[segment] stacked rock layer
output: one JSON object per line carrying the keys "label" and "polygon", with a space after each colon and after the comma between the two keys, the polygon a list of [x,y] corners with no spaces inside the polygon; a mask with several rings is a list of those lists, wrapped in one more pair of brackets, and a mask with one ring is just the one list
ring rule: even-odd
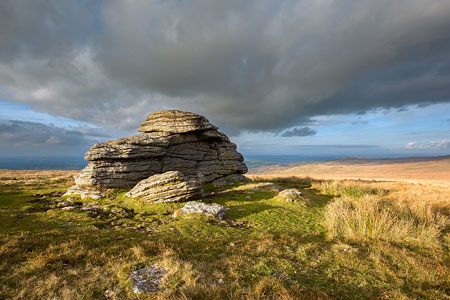
{"label": "stacked rock layer", "polygon": [[169,171],[179,171],[188,178],[194,177],[203,183],[223,184],[247,180],[242,174],[248,171],[241,154],[236,151],[236,145],[231,142],[225,134],[221,133],[205,118],[197,114],[173,110],[166,110],[150,114],[138,130],[144,133],[137,135],[96,144],[86,153],[85,159],[91,162],[76,178],[75,182],[78,187],[129,188],[135,186],[138,182],[151,176]]}

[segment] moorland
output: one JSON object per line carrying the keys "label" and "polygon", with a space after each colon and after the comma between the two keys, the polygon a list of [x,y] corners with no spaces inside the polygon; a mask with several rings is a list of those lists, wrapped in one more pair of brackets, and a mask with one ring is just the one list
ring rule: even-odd
{"label": "moorland", "polygon": [[[0,170],[0,299],[450,299],[450,233],[449,228],[450,206],[450,180],[446,161],[400,161],[392,164],[355,161],[345,161],[274,168],[269,172],[258,170],[250,175],[254,182],[220,187],[206,186],[203,202],[218,203],[230,208],[223,220],[201,215],[175,215],[184,203],[149,204],[125,196],[126,190],[114,190],[103,200],[83,199],[61,195],[72,183],[76,171],[22,171]],[[168,269],[168,273],[158,293],[134,294],[130,286],[129,274],[133,270],[155,263]],[[301,201],[287,202],[277,196],[279,191],[288,188],[299,189],[304,195]]]}

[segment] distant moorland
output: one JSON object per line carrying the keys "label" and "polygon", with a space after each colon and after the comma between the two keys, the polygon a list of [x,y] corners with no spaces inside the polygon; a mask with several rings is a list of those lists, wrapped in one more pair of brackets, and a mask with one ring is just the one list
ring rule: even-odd
{"label": "distant moorland", "polygon": [[450,156],[443,156],[441,157],[417,158],[404,158],[377,160],[354,158],[344,159],[327,162],[305,163],[294,163],[286,165],[274,165],[250,169],[249,174],[261,176],[308,176],[319,179],[356,179],[379,180],[401,181],[416,182],[446,182],[450,183]]}

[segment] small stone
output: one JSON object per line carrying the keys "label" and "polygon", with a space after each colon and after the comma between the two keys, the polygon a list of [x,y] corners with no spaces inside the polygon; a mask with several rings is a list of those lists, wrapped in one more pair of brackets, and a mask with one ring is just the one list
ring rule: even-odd
{"label": "small stone", "polygon": [[224,217],[225,213],[229,208],[223,206],[215,203],[210,204],[201,202],[195,202],[191,201],[186,204],[181,210],[184,213],[200,213],[218,218],[218,219],[222,219]]}
{"label": "small stone", "polygon": [[109,290],[105,290],[104,294],[105,298],[109,299],[113,299],[115,297],[115,293],[113,291]]}
{"label": "small stone", "polygon": [[72,210],[76,207],[71,206],[67,206],[60,209],[64,210]]}
{"label": "small stone", "polygon": [[287,189],[282,191],[278,194],[279,199],[280,198],[283,199],[287,202],[293,202],[301,200],[304,200],[302,192],[296,189]]}
{"label": "small stone", "polygon": [[230,247],[235,247],[236,246],[235,243],[231,242],[230,243]]}
{"label": "small stone", "polygon": [[160,283],[164,280],[168,270],[166,268],[155,265],[151,265],[140,269],[136,270],[131,273],[130,278],[132,282],[132,288],[134,293],[138,294],[142,293],[155,292],[159,291],[160,287]]}
{"label": "small stone", "polygon": [[224,282],[224,281],[221,277],[218,281],[219,284],[223,284]]}

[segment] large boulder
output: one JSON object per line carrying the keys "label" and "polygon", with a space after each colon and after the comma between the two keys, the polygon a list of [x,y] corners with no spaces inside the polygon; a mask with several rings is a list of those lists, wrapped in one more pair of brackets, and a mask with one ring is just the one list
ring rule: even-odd
{"label": "large boulder", "polygon": [[74,181],[78,187],[71,190],[79,191],[85,188],[132,188],[139,182],[151,176],[169,171],[179,171],[185,176],[198,178],[201,183],[224,184],[247,180],[242,174],[246,173],[247,169],[242,156],[236,149],[236,145],[230,142],[227,136],[221,132],[204,117],[194,113],[172,110],[165,110],[150,114],[138,130],[144,133],[137,135],[96,144],[86,153],[85,159],[91,162],[84,168]]}
{"label": "large boulder", "polygon": [[201,183],[195,178],[190,178],[186,179],[182,173],[178,171],[171,171],[161,174],[155,175],[141,181],[131,190],[125,195],[129,197],[142,199],[147,202],[155,203],[168,202],[178,202],[191,200],[202,196],[203,192]]}

